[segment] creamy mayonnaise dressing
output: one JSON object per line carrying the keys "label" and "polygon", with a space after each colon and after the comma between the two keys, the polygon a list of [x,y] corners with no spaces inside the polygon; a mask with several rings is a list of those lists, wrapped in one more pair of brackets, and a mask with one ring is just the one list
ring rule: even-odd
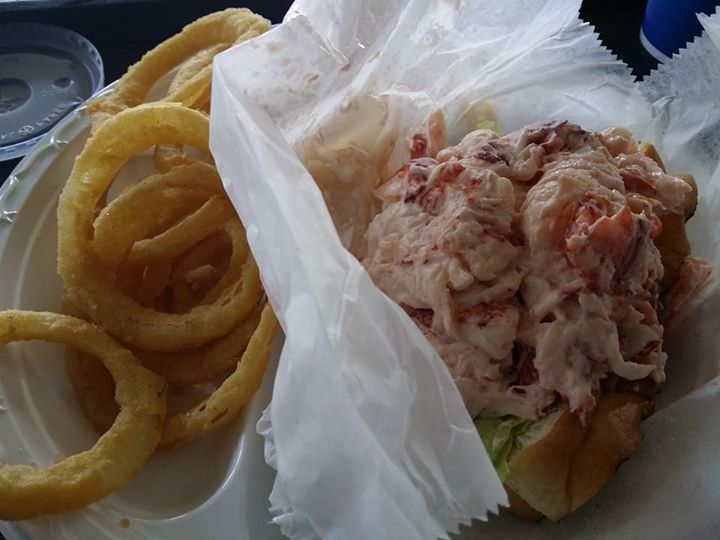
{"label": "creamy mayonnaise dressing", "polygon": [[469,133],[460,143],[432,154],[420,135],[413,141],[413,159],[375,192],[383,207],[367,228],[364,264],[377,286],[405,308],[447,364],[471,415],[495,416],[509,414],[535,419],[560,397],[581,414],[593,409],[600,381],[612,373],[629,381],[649,377],[660,383],[664,378],[663,328],[658,319],[658,284],[664,270],[653,240],[660,232],[660,217],[681,205],[690,188],[680,179],[664,173],[654,161],[641,154],[629,132],[615,128],[595,135],[565,121],[532,125],[502,137],[487,129]]}

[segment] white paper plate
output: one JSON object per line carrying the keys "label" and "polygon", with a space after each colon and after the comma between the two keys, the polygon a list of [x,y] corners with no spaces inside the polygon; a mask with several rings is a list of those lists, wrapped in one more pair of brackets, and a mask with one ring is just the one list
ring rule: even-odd
{"label": "white paper plate", "polygon": [[[255,432],[255,425],[270,398],[278,354],[274,355],[260,390],[237,421],[169,455],[153,458],[129,485],[100,502],[78,512],[17,523],[0,523],[0,531],[9,538],[74,539],[99,539],[158,538],[193,539],[282,538],[277,527],[269,525],[268,498],[275,473],[264,463],[262,438]],[[64,119],[26,156],[0,190],[0,308],[59,311],[62,283],[56,272],[56,203],[74,162],[89,135],[89,118],[83,106]],[[45,467],[61,456],[67,456],[91,447],[98,436],[80,408],[65,373],[62,346],[36,342],[9,345],[0,349],[0,460],[13,464],[30,463]],[[120,520],[129,519],[129,528],[121,528]]]}

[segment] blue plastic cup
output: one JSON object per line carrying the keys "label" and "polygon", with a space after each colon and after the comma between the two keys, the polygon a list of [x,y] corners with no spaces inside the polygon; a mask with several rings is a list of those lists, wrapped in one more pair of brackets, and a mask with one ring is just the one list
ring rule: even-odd
{"label": "blue plastic cup", "polygon": [[700,13],[712,14],[720,3],[718,0],[648,0],[640,33],[641,42],[648,52],[658,60],[664,62],[670,58],[696,36],[700,35],[702,28],[695,14]]}

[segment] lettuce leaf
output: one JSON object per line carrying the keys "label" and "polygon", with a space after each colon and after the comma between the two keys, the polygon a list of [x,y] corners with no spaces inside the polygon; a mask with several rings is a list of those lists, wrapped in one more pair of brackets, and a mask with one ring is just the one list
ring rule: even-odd
{"label": "lettuce leaf", "polygon": [[503,136],[502,130],[497,122],[490,120],[483,120],[476,123],[476,129],[488,129],[494,132],[500,136]]}
{"label": "lettuce leaf", "polygon": [[479,417],[475,419],[475,425],[501,481],[505,480],[510,471],[508,463],[508,459],[514,449],[516,438],[526,430],[532,421],[508,415],[500,418],[485,418]]}

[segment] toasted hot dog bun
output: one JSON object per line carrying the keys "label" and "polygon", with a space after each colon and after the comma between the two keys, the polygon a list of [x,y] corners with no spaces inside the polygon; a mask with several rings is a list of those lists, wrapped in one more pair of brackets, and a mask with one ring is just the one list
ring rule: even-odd
{"label": "toasted hot dog bun", "polygon": [[534,509],[512,490],[512,489],[505,485],[505,489],[507,493],[509,502],[509,507],[512,513],[517,517],[530,521],[538,521],[545,517],[542,513]]}
{"label": "toasted hot dog bun", "polygon": [[510,472],[504,483],[532,508],[552,519],[559,519],[570,512],[570,501],[567,491],[567,485],[572,457],[577,451],[583,439],[585,428],[576,416],[563,405],[535,423],[516,440],[516,450],[508,461]]}
{"label": "toasted hot dog bun", "polygon": [[573,512],[598,493],[604,484],[609,481],[621,463],[632,456],[639,448],[642,438],[640,420],[650,414],[652,407],[650,402],[635,394],[623,393],[605,394],[598,403],[579,449],[573,457],[570,467],[567,489],[570,500],[570,512]]}
{"label": "toasted hot dog bun", "polygon": [[638,449],[641,439],[640,420],[652,410],[650,402],[634,394],[626,393],[610,393],[602,396],[588,421],[584,425],[565,407],[559,408],[536,423],[517,440],[517,448],[509,460],[510,474],[505,481],[510,501],[510,509],[515,515],[527,519],[536,520],[544,515],[554,521],[560,520],[592,498],[612,476],[621,462],[629,458]]}

